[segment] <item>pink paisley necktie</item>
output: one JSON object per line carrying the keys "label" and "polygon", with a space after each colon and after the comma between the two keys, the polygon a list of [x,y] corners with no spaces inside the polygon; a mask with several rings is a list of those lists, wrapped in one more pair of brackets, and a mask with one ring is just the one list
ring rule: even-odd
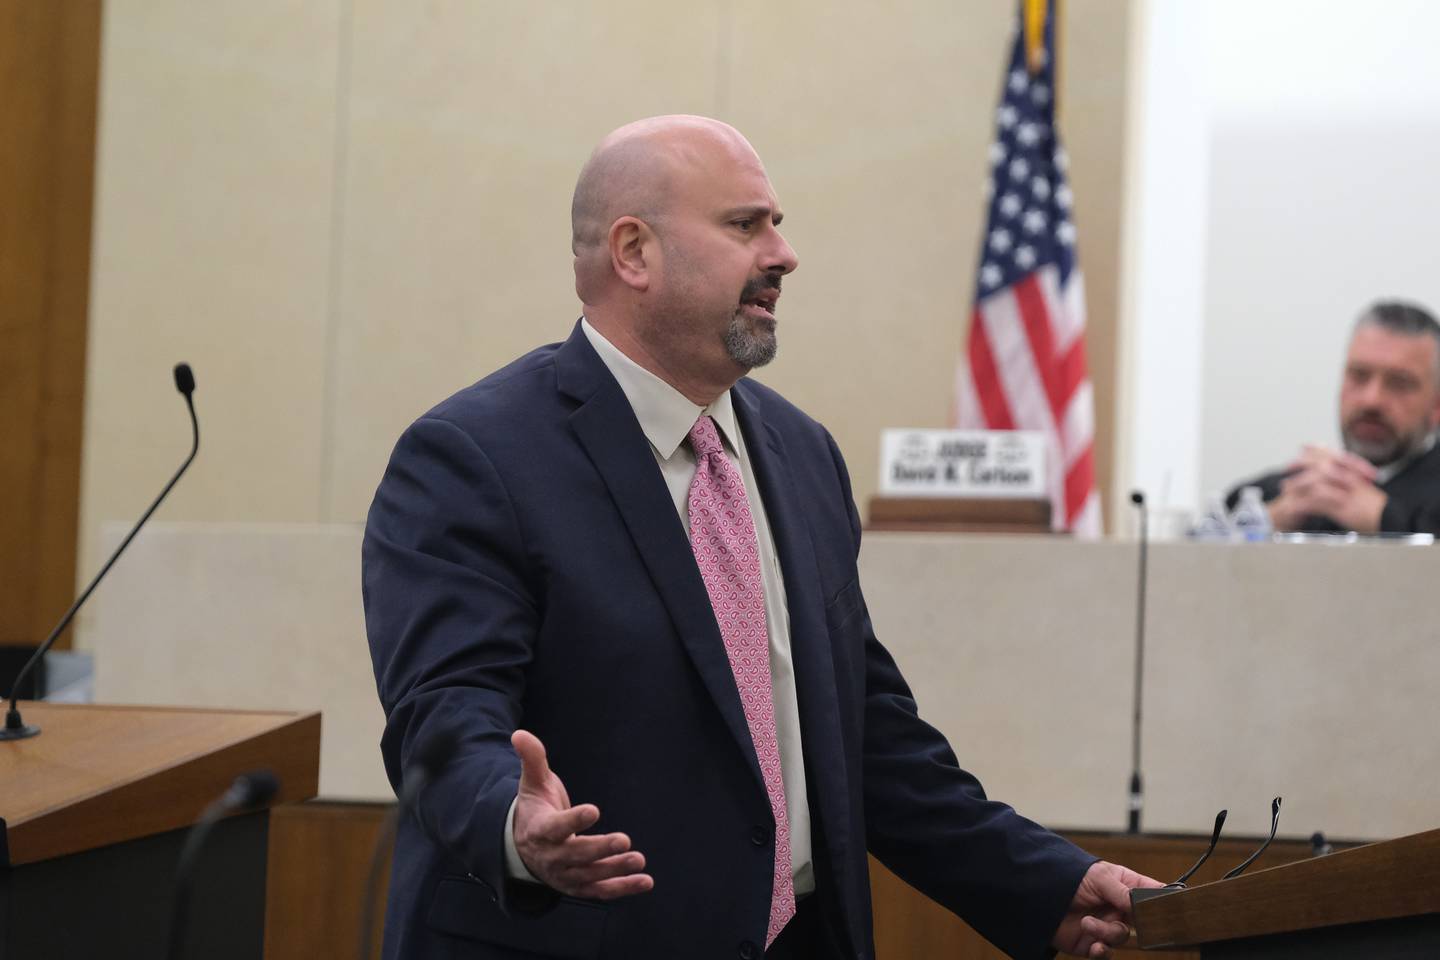
{"label": "pink paisley necktie", "polygon": [[767,949],[795,912],[789,826],[772,695],[769,647],[757,535],[740,471],[726,456],[714,420],[702,415],[688,433],[698,464],[688,495],[690,541],[720,629],[764,780],[775,824],[775,849],[772,897],[766,943]]}

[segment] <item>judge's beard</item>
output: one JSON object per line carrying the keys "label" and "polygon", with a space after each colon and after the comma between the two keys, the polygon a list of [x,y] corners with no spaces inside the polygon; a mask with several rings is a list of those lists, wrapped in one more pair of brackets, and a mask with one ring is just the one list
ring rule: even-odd
{"label": "judge's beard", "polygon": [[[1432,431],[1424,424],[1409,432],[1401,433],[1388,421],[1377,415],[1369,415],[1362,413],[1341,427],[1342,443],[1347,451],[1358,455],[1377,467],[1383,467],[1410,456],[1422,449]],[[1365,421],[1382,425],[1390,432],[1388,437],[1376,440],[1366,440],[1355,435],[1352,430],[1354,423]]]}

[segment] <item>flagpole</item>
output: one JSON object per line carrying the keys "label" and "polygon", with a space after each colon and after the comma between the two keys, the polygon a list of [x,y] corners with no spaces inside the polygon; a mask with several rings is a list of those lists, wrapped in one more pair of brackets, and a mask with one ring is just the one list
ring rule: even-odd
{"label": "flagpole", "polygon": [[1052,95],[1054,99],[1054,104],[1057,124],[1061,123],[1062,102],[1060,94],[1061,80],[1060,69],[1062,42],[1062,0],[1053,0],[1052,15],[1054,19],[1053,29],[1054,33],[1054,62],[1053,66],[1054,76]]}

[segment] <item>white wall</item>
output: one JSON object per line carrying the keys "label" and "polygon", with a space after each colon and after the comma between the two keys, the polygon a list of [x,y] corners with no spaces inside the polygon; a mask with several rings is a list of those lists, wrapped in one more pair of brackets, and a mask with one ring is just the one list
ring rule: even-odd
{"label": "white wall", "polygon": [[[1423,52],[1424,39],[1440,32],[1440,5],[1414,0],[1331,2],[1215,0],[1199,6],[1179,0],[1154,0],[1145,6],[1143,36],[1151,45],[1141,82],[1147,94],[1133,149],[1139,163],[1132,213],[1131,331],[1128,415],[1133,431],[1130,461],[1120,473],[1155,491],[1167,471],[1172,474],[1172,502],[1184,505],[1289,458],[1303,442],[1337,443],[1336,400],[1342,355],[1350,324],[1368,301],[1403,296],[1440,309],[1440,276],[1434,268],[1432,226],[1440,220],[1440,191],[1432,186],[1433,160],[1440,152],[1440,63]],[[1198,350],[1192,325],[1198,309],[1204,325]]]}
{"label": "white wall", "polygon": [[1131,80],[1131,179],[1126,199],[1123,328],[1131,332],[1122,342],[1121,415],[1117,418],[1121,455],[1130,465],[1117,469],[1117,476],[1130,478],[1116,485],[1111,505],[1118,517],[1129,511],[1123,504],[1132,486],[1145,491],[1157,509],[1194,503],[1197,497],[1204,304],[1205,233],[1207,220],[1208,155],[1204,48],[1193,39],[1204,28],[1204,10],[1193,4],[1154,2],[1139,5],[1136,68]]}

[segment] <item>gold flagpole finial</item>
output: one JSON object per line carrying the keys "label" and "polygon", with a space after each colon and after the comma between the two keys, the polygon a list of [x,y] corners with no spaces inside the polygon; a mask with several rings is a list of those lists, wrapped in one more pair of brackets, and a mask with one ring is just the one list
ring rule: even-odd
{"label": "gold flagpole finial", "polygon": [[1044,65],[1045,45],[1044,32],[1048,10],[1048,0],[1023,0],[1024,4],[1023,8],[1026,56],[1029,71],[1033,74],[1039,71]]}

